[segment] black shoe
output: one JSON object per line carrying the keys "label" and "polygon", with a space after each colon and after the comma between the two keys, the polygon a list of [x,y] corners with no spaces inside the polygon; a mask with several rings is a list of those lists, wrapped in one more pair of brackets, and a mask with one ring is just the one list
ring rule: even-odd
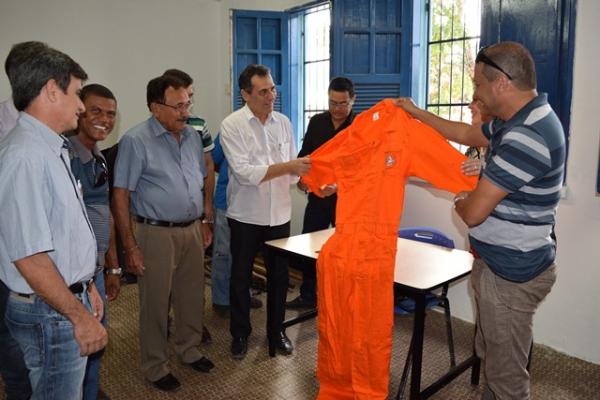
{"label": "black shoe", "polygon": [[201,341],[203,343],[208,344],[212,343],[212,338],[210,333],[206,327],[207,326],[203,326],[202,336]]}
{"label": "black shoe", "polygon": [[124,272],[122,277],[122,281],[126,284],[136,284],[137,282],[137,277],[135,274],[128,272]]}
{"label": "black shoe", "polygon": [[247,338],[239,337],[241,338],[233,338],[231,345],[231,349],[232,357],[237,360],[241,360],[242,359],[246,356],[248,348],[248,345]]}
{"label": "black shoe", "polygon": [[263,306],[263,302],[258,298],[254,296],[251,296],[250,301],[250,308],[255,309],[261,308]]}
{"label": "black shoe", "polygon": [[219,316],[223,318],[228,318],[230,314],[230,309],[229,305],[225,305],[215,304],[213,303],[212,307],[213,307],[214,312]]}
{"label": "black shoe", "polygon": [[290,301],[285,304],[286,308],[294,309],[305,308],[315,308],[316,306],[316,302],[306,300],[300,296],[299,296],[294,299]]}
{"label": "black shoe", "polygon": [[179,389],[181,385],[177,378],[170,373],[156,381],[151,382],[154,387],[162,391],[169,392],[173,392]]}
{"label": "black shoe", "polygon": [[199,372],[206,373],[210,372],[211,369],[214,368],[214,363],[207,358],[203,357],[198,360],[188,364],[187,365]]}
{"label": "black shoe", "polygon": [[269,339],[269,356],[274,357],[277,350],[284,355],[290,355],[293,353],[294,347],[289,339],[286,335],[284,331],[280,331],[277,335],[275,339]]}

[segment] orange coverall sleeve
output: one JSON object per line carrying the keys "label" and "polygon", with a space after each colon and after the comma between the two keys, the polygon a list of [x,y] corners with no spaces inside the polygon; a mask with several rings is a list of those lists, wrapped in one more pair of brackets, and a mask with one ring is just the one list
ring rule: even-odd
{"label": "orange coverall sleeve", "polygon": [[473,190],[477,184],[478,176],[467,176],[463,174],[460,168],[461,163],[467,158],[452,146],[448,142],[444,137],[431,127],[415,119],[411,119],[408,123],[412,125],[409,130],[410,134],[410,138],[411,156],[409,168],[409,176],[413,176],[421,178],[431,183],[434,187],[454,193]]}
{"label": "orange coverall sleeve", "polygon": [[348,135],[350,134],[351,126],[336,134],[338,135],[328,141],[311,154],[311,167],[309,173],[301,178],[302,182],[308,187],[309,191],[320,197],[320,188],[324,185],[337,183],[337,177],[333,165],[333,160],[335,160],[344,147],[343,144],[347,139]]}

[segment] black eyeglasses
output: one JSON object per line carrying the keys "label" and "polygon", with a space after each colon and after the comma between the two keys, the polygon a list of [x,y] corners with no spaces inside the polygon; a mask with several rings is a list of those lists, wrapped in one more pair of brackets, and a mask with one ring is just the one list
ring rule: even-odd
{"label": "black eyeglasses", "polygon": [[484,46],[484,47],[480,49],[476,57],[475,62],[476,63],[477,63],[481,62],[494,68],[498,70],[504,74],[510,79],[508,80],[513,80],[512,76],[508,73],[485,54],[485,50],[491,46]]}
{"label": "black eyeglasses", "polygon": [[180,103],[174,106],[174,105],[167,104],[163,102],[158,102],[156,103],[173,109],[180,113],[186,112],[191,110],[193,106],[193,102],[189,101],[185,103]]}
{"label": "black eyeglasses", "polygon": [[105,185],[108,180],[108,171],[106,163],[104,159],[97,155],[93,154],[95,162],[95,166],[99,168],[98,172],[94,167],[94,171],[96,178],[95,182],[94,187],[97,188]]}

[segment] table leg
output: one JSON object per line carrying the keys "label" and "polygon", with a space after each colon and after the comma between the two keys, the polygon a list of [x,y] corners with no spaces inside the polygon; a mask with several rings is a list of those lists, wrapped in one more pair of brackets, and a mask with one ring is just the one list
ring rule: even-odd
{"label": "table leg", "polygon": [[480,374],[481,363],[481,359],[475,355],[474,356],[472,356],[476,359],[474,360],[471,373],[471,384],[473,385],[477,385],[479,384]]}
{"label": "table leg", "polygon": [[416,302],[414,321],[412,344],[412,368],[410,390],[410,400],[416,400],[420,398],[422,360],[424,336],[425,312],[425,294],[419,294],[414,297]]}

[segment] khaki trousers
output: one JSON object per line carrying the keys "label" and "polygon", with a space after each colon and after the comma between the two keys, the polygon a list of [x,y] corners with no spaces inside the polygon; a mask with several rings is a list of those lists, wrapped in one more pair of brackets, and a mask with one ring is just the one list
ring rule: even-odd
{"label": "khaki trousers", "polygon": [[474,291],[476,310],[477,329],[475,341],[476,354],[484,361],[484,373],[487,385],[483,398],[501,400],[525,400],[530,398],[530,382],[527,368],[529,351],[532,339],[533,316],[539,305],[550,291],[556,279],[556,265],[552,264],[549,268],[531,281],[520,283],[511,282],[495,275],[482,259],[476,259],[471,274],[471,283]]}
{"label": "khaki trousers", "polygon": [[140,307],[140,337],[141,369],[144,377],[150,381],[156,381],[170,372],[168,365],[167,339],[169,304],[173,305],[175,329],[174,344],[176,353],[183,363],[191,363],[201,358],[202,354],[198,347],[201,342],[203,322],[204,296],[204,250],[200,222],[198,221],[187,227],[159,227],[138,223],[136,229],[136,238],[144,257],[145,275],[138,279]]}

